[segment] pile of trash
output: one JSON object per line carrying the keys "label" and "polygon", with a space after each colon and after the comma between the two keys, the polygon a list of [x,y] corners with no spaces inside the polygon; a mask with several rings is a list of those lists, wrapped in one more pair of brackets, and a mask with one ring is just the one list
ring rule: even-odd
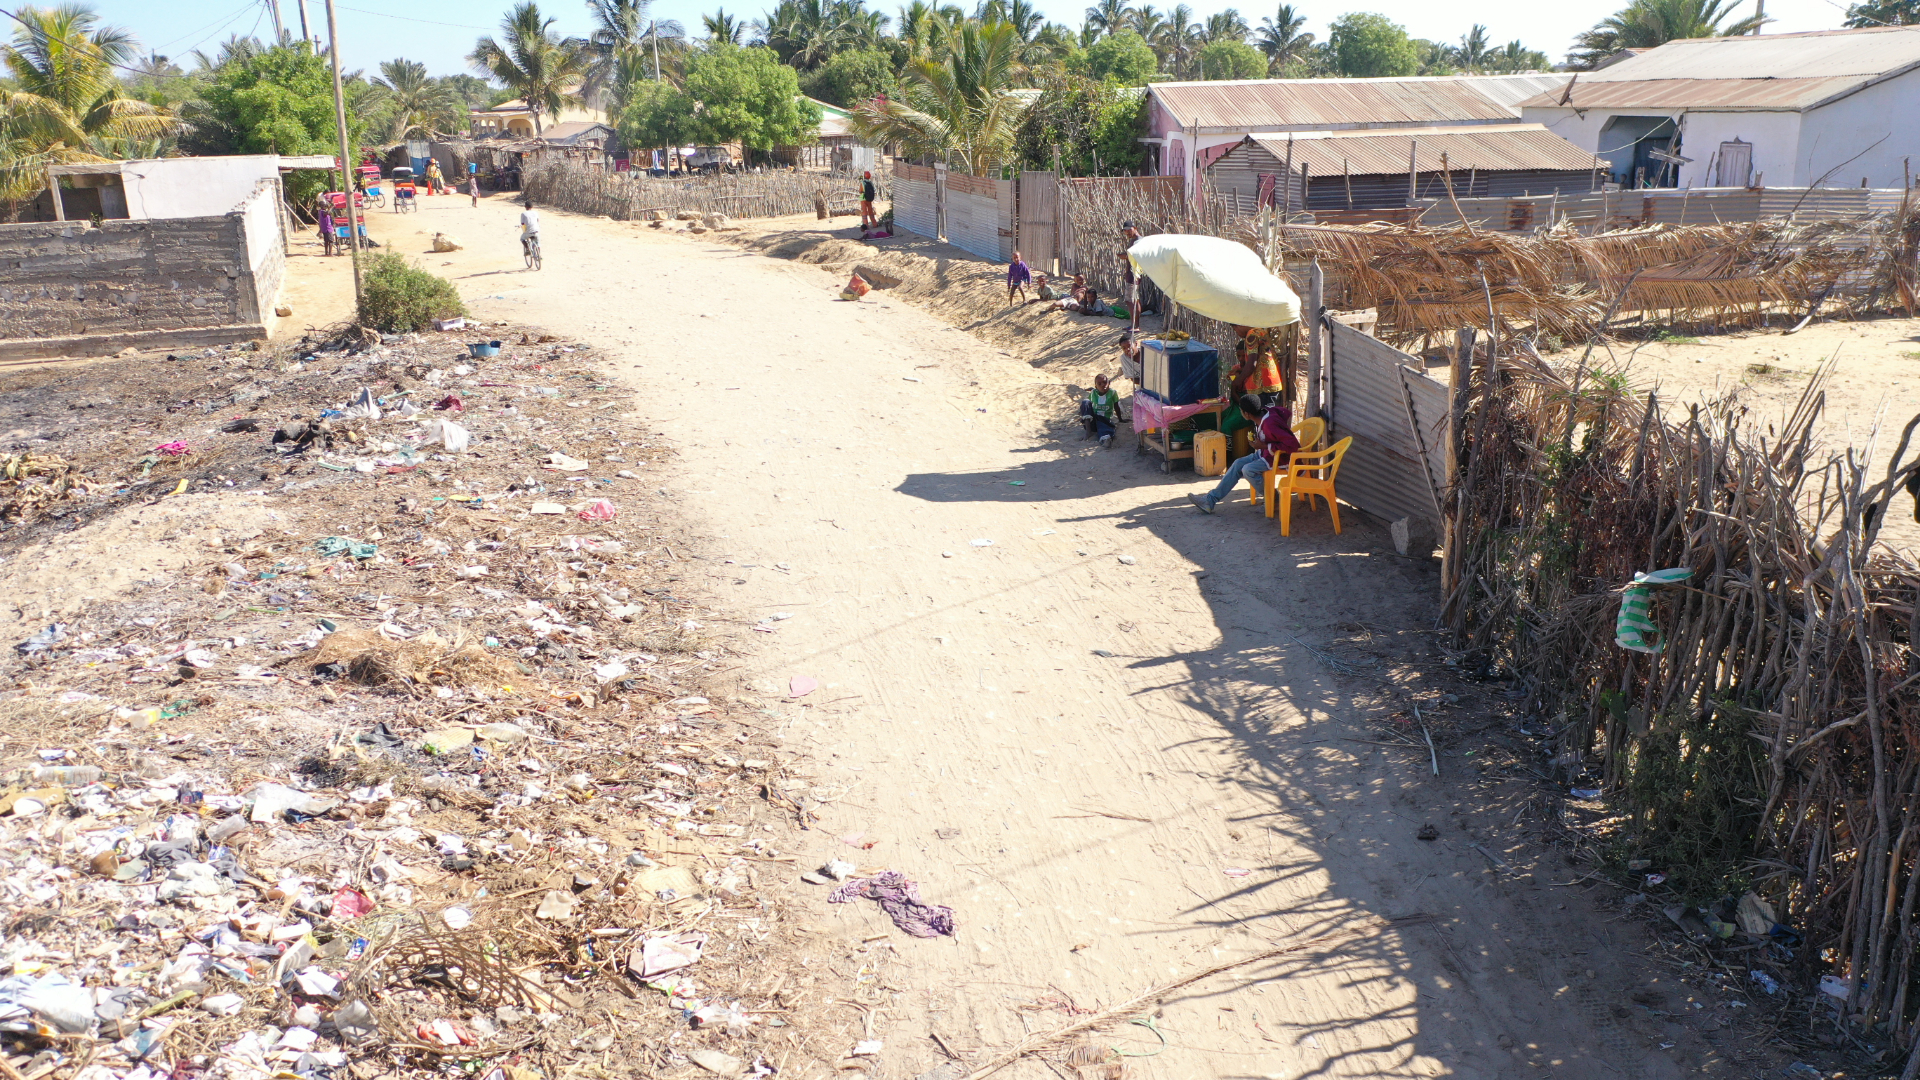
{"label": "pile of trash", "polygon": [[[652,1075],[690,1064],[721,1075],[770,1075],[769,1048],[832,1060],[845,1046],[812,1050],[808,1018],[833,1007],[836,990],[802,971],[785,930],[792,830],[810,823],[803,786],[792,783],[765,730],[773,710],[716,696],[706,683],[728,653],[704,628],[719,618],[678,583],[692,546],[642,473],[667,454],[583,345],[494,326],[484,349],[451,332],[301,344],[280,354],[234,348],[0,378],[0,424],[22,425],[49,400],[88,401],[85,420],[35,428],[0,476],[0,576],[58,539],[129,527],[171,500],[205,499],[206,523],[167,542],[192,548],[183,566],[46,616],[0,663],[0,1074],[8,1080],[258,1080],[458,1071],[511,1080],[589,1069]],[[268,509],[247,524],[220,519],[242,494]]]}

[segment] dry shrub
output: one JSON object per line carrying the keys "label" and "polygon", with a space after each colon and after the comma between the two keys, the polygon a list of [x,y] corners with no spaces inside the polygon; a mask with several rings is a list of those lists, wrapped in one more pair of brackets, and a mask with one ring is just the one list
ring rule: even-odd
{"label": "dry shrub", "polygon": [[363,629],[343,629],[325,637],[315,651],[298,659],[316,668],[331,665],[339,666],[347,679],[368,686],[412,690],[422,686],[473,686],[496,685],[519,678],[519,670],[510,663],[465,640],[463,633],[450,643],[433,636],[397,641]]}

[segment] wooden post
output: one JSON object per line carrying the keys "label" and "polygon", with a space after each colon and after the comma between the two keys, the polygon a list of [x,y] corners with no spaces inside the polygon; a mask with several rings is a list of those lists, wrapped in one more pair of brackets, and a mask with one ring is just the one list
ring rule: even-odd
{"label": "wooden post", "polygon": [[66,221],[59,186],[51,165],[46,168],[46,180],[55,221]]}
{"label": "wooden post", "polygon": [[340,46],[334,0],[326,0],[329,41],[328,46],[337,131],[347,215],[349,224],[349,244],[355,292],[355,321],[359,320],[359,305],[362,295],[362,277],[360,260],[361,242],[360,234],[361,220],[356,204],[355,191],[351,178],[354,163],[350,151],[340,68]]}
{"label": "wooden post", "polygon": [[1452,594],[1457,569],[1458,551],[1457,522],[1467,494],[1459,485],[1459,473],[1465,447],[1464,422],[1470,389],[1471,365],[1476,335],[1474,328],[1463,328],[1456,333],[1456,348],[1450,364],[1450,405],[1446,447],[1445,496],[1441,502],[1448,510],[1443,517],[1443,552],[1441,582],[1443,596]]}
{"label": "wooden post", "polygon": [[1300,319],[1307,333],[1308,355],[1308,380],[1305,417],[1320,416],[1322,409],[1323,357],[1323,309],[1324,273],[1316,257],[1310,269],[1308,293]]}
{"label": "wooden post", "polygon": [[1285,191],[1282,204],[1281,219],[1283,223],[1289,220],[1291,212],[1292,165],[1293,157],[1293,139],[1289,133],[1286,159],[1283,171],[1283,181],[1285,185]]}
{"label": "wooden post", "polygon": [[1345,188],[1346,208],[1350,211],[1354,209],[1354,204],[1350,174],[1350,162],[1343,156],[1343,183]]}
{"label": "wooden post", "polygon": [[1413,206],[1417,197],[1417,175],[1416,171],[1417,157],[1417,140],[1410,138],[1410,147],[1408,176],[1409,184],[1407,202],[1408,207]]}

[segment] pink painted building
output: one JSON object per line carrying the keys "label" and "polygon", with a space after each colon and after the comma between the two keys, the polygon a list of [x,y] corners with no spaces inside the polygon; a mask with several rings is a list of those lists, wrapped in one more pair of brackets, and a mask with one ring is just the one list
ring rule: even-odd
{"label": "pink painted building", "polygon": [[1155,83],[1148,86],[1149,170],[1157,174],[1185,176],[1188,196],[1193,194],[1193,177],[1250,135],[1363,130],[1404,131],[1408,129],[1512,124],[1520,120],[1519,102],[1565,85],[1571,77],[1563,73],[1361,79],[1298,79]]}

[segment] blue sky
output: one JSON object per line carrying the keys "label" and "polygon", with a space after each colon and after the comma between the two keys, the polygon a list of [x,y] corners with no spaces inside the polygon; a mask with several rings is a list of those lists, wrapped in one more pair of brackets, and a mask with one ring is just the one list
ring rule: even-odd
{"label": "blue sky", "polygon": [[[434,75],[467,71],[464,59],[477,37],[492,31],[510,4],[509,0],[340,0],[337,6],[344,62],[351,68],[371,69],[380,61],[402,56],[425,63]],[[1453,41],[1475,22],[1484,22],[1496,43],[1516,38],[1559,59],[1575,34],[1624,4],[1624,0],[1577,3],[1543,3],[1538,0],[1487,0],[1474,4],[1436,4],[1428,0],[1345,0],[1324,6],[1310,1],[1302,6],[1314,16],[1310,27],[1324,36],[1326,22],[1349,10],[1375,10],[1406,25],[1415,36]],[[197,47],[211,49],[232,33],[269,35],[268,0],[90,0],[104,19],[135,31],[144,48],[181,58]],[[1782,32],[1838,27],[1846,5],[1839,0],[1767,0],[1767,12],[1777,20],[1768,30]],[[656,14],[663,19],[677,19],[697,33],[699,14],[721,6],[750,21],[772,6],[768,0],[753,0],[735,7],[708,0],[657,0]],[[591,26],[582,0],[543,0],[542,6],[563,33],[584,34]],[[1041,0],[1039,6],[1051,19],[1078,27],[1086,4]],[[310,22],[323,33],[325,0],[304,0]],[[284,21],[297,33],[299,0],[279,0]],[[1235,5],[1254,24],[1273,9],[1250,2]],[[1192,5],[1202,18],[1229,4],[1198,2]],[[1738,13],[1750,13],[1753,0],[1742,0]],[[881,1],[883,11],[898,6]]]}

